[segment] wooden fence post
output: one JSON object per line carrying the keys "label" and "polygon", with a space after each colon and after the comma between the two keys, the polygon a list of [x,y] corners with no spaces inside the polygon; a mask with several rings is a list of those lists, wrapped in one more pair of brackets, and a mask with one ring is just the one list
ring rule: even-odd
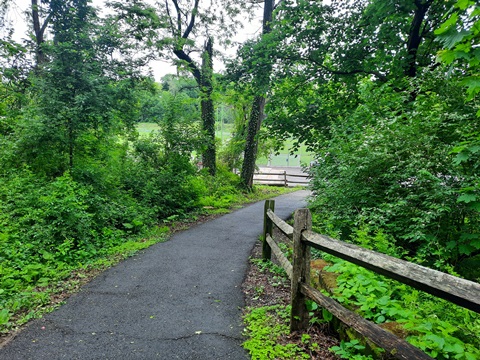
{"label": "wooden fence post", "polygon": [[286,169],[284,172],[284,186],[287,187],[288,187],[287,174]]}
{"label": "wooden fence post", "polygon": [[290,323],[290,332],[306,329],[308,326],[308,313],[305,302],[306,298],[301,291],[301,282],[310,285],[310,247],[305,244],[301,239],[303,230],[311,230],[312,226],[312,218],[309,209],[298,209],[295,213],[294,218],[293,241],[294,245],[293,262],[293,274],[291,284],[291,295],[292,309]]}
{"label": "wooden fence post", "polygon": [[267,200],[265,201],[264,212],[264,219],[263,238],[262,257],[264,261],[269,260],[271,260],[271,250],[270,245],[266,242],[267,234],[270,234],[270,236],[273,236],[272,232],[273,228],[273,224],[271,219],[267,216],[267,212],[269,209],[273,211],[274,211],[275,201],[273,200]]}

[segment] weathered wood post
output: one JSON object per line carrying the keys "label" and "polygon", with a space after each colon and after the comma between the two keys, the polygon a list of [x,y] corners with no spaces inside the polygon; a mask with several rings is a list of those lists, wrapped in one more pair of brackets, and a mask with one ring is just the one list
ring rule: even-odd
{"label": "weathered wood post", "polygon": [[285,169],[284,174],[284,186],[287,187],[288,187],[287,177],[287,173]]}
{"label": "weathered wood post", "polygon": [[262,257],[264,261],[269,260],[271,260],[271,250],[270,245],[266,242],[267,234],[270,234],[270,236],[273,236],[272,232],[273,228],[273,224],[271,219],[267,216],[267,212],[269,209],[273,211],[274,211],[275,201],[273,200],[267,200],[265,201],[264,212],[264,219],[263,238]]}
{"label": "weathered wood post", "polygon": [[293,262],[293,274],[291,284],[291,295],[292,309],[290,323],[290,332],[306,329],[308,325],[308,312],[305,303],[306,297],[301,292],[301,288],[300,284],[303,283],[310,285],[310,247],[305,244],[301,239],[303,230],[311,230],[312,226],[312,219],[310,211],[307,209],[298,209],[295,213],[294,218],[293,241],[294,245]]}

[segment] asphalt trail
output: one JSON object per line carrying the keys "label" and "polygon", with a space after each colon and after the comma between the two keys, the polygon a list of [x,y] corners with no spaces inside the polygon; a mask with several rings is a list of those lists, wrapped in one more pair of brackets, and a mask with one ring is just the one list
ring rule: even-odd
{"label": "asphalt trail", "polygon": [[[248,359],[248,355],[241,347],[242,340],[241,308],[244,304],[241,286],[247,267],[249,253],[262,230],[263,201],[176,234],[168,242],[157,244],[101,274],[79,292],[68,299],[67,303],[52,313],[32,322],[0,351],[0,360],[53,359],[196,359]],[[276,214],[285,219],[296,209],[305,206],[306,191],[299,191],[276,198]]]}

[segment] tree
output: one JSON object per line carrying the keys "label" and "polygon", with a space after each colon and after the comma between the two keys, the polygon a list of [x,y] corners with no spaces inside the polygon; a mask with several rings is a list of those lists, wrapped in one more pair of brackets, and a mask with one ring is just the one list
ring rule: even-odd
{"label": "tree", "polygon": [[[39,66],[46,62],[45,54],[43,48],[45,40],[45,32],[52,18],[53,14],[48,8],[49,7],[43,8],[39,5],[49,5],[49,0],[41,0],[39,4],[38,0],[31,0],[31,16],[33,25],[35,44],[35,53],[36,65]],[[43,23],[41,20],[43,14]]]}
{"label": "tree", "polygon": [[[203,165],[208,168],[211,174],[215,174],[215,159],[216,155],[214,125],[215,121],[212,95],[213,87],[212,75],[213,71],[213,34],[215,34],[215,42],[225,46],[231,43],[231,39],[235,31],[240,25],[237,17],[242,9],[247,8],[251,5],[233,1],[205,0],[191,0],[187,1],[165,0],[158,3],[157,16],[161,21],[162,25],[158,28],[158,38],[149,41],[163,56],[172,59],[172,54],[176,58],[175,62],[179,68],[187,70],[194,78],[200,90],[201,98],[203,130],[208,138],[205,151],[203,153]],[[138,8],[144,6],[140,1],[134,1],[132,5],[121,5],[117,2],[113,5],[117,8],[123,8],[129,13]]]}
{"label": "tree", "polygon": [[[201,95],[202,117],[203,128],[207,137],[207,145],[203,155],[203,166],[209,169],[210,174],[214,175],[216,171],[215,159],[216,155],[214,126],[215,122],[212,94],[213,88],[212,80],[213,68],[213,40],[212,33],[217,34],[219,42],[223,42],[231,36],[238,23],[235,18],[242,6],[230,1],[221,3],[215,0],[211,0],[209,4],[205,1],[195,0],[183,2],[183,4],[176,0],[166,0],[160,8],[163,13],[167,15],[170,48],[179,61],[176,65],[184,67],[192,74],[200,88]],[[201,64],[193,59],[190,55],[196,51],[202,52]],[[215,8],[219,11],[211,11]],[[203,45],[199,44],[204,41]]]}
{"label": "tree", "polygon": [[109,147],[118,140],[117,135],[127,129],[131,129],[133,125],[132,111],[136,100],[128,96],[136,80],[124,79],[134,72],[128,59],[120,60],[109,56],[117,43],[110,41],[112,33],[119,33],[108,22],[102,23],[87,0],[71,0],[67,1],[51,0],[48,5],[53,39],[42,44],[42,50],[47,60],[33,72],[28,75],[28,85],[27,93],[29,104],[23,109],[15,131],[16,142],[14,162],[20,166],[26,163],[36,172],[52,177],[60,176],[67,170],[71,171],[76,181],[89,171],[84,171],[88,164],[101,163],[105,158]]}
{"label": "tree", "polygon": [[[371,234],[381,230],[390,235],[409,256],[434,266],[454,265],[474,254],[480,247],[477,236],[480,220],[472,205],[474,192],[470,186],[474,178],[461,170],[462,161],[452,162],[465,133],[475,131],[479,121],[475,119],[475,104],[465,104],[461,86],[456,77],[446,78],[447,69],[437,63],[436,55],[441,43],[434,41],[434,29],[442,24],[454,1],[429,1],[386,2],[377,0],[340,2],[324,5],[311,1],[296,2],[287,0],[282,3],[270,37],[271,45],[276,51],[273,69],[273,85],[267,109],[269,116],[266,121],[271,136],[278,139],[293,136],[299,143],[304,141],[317,155],[318,165],[312,169],[316,214],[325,220],[325,229],[333,229],[343,238],[348,239],[360,228]],[[471,32],[467,34],[456,26],[453,35],[472,44]],[[458,76],[467,74],[471,67],[458,71]]]}
{"label": "tree", "polygon": [[[277,97],[279,102],[287,103],[291,100],[293,104],[304,97],[303,89],[318,88],[321,93],[322,84],[334,84],[345,89],[338,94],[342,100],[337,102],[338,109],[347,108],[356,104],[355,95],[359,78],[368,77],[380,86],[390,80],[394,80],[394,85],[399,91],[407,87],[408,79],[436,66],[435,54],[439,47],[433,40],[433,30],[451,6],[452,1],[410,1],[399,3],[370,0],[356,2],[352,1],[323,5],[313,1],[298,2],[284,1],[279,10],[279,19],[275,22],[272,35],[274,43],[272,47],[277,49],[275,71],[277,84],[283,81],[288,85],[288,94],[281,90],[283,98]],[[269,122],[270,129],[277,136],[292,131],[295,138],[311,138],[314,144],[317,136],[315,123],[308,124],[310,118],[325,123],[330,117],[330,112],[320,109],[325,104],[333,104],[333,100],[311,103],[304,117],[298,110],[284,111],[281,106],[271,106],[276,109],[270,118],[277,120]],[[295,130],[294,120],[301,121],[304,125]],[[416,92],[413,88],[410,100],[414,100]],[[272,98],[272,105],[278,101]],[[328,125],[323,128],[328,131]],[[317,116],[311,117],[314,112]]]}
{"label": "tree", "polygon": [[[244,188],[251,189],[253,185],[253,179],[258,147],[258,134],[264,117],[265,97],[268,90],[271,69],[268,65],[261,73],[256,73],[253,88],[255,92],[251,110],[250,117],[247,130],[247,134],[244,151],[244,157],[241,174],[241,183]],[[264,8],[262,32],[264,36],[270,33],[271,29],[271,25],[273,18],[274,0],[264,0]]]}
{"label": "tree", "polygon": [[206,148],[202,155],[203,166],[209,170],[210,174],[214,176],[216,172],[216,157],[215,134],[215,113],[213,100],[212,96],[213,90],[213,41],[211,37],[209,37],[206,42],[203,54],[200,83],[199,83],[201,91],[201,114],[203,129],[206,135]]}

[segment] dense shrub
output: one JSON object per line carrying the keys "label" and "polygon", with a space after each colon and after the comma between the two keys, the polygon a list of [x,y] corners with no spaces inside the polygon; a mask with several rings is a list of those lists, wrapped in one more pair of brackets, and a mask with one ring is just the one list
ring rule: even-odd
{"label": "dense shrub", "polygon": [[[480,250],[480,212],[461,200],[462,189],[468,186],[476,175],[466,173],[462,167],[455,163],[453,151],[455,144],[459,142],[464,131],[471,131],[473,111],[465,106],[459,109],[460,98],[453,97],[460,92],[457,87],[444,84],[432,74],[431,77],[412,86],[425,91],[418,94],[415,101],[406,106],[408,94],[398,93],[391,86],[375,87],[366,82],[360,92],[362,103],[348,122],[332,124],[331,131],[332,138],[320,153],[318,166],[313,169],[314,178],[313,183],[316,198],[313,204],[318,216],[323,217],[328,225],[334,228],[343,239],[348,239],[354,230],[366,225],[374,231],[381,229],[392,236],[398,245],[405,249],[408,256],[442,269],[447,264],[453,265]],[[436,83],[437,89],[432,91]]]}

